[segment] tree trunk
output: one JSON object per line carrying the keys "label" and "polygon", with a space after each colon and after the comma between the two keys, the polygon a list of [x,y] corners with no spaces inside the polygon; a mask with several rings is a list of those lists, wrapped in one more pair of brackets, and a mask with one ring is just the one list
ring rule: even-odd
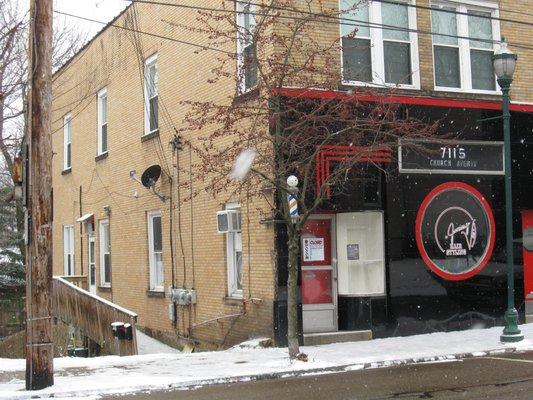
{"label": "tree trunk", "polygon": [[287,311],[288,331],[287,335],[289,355],[291,359],[296,358],[300,352],[298,338],[298,285],[297,287],[298,271],[299,243],[299,235],[297,231],[289,229],[288,236],[288,248],[289,252],[288,267],[287,294]]}

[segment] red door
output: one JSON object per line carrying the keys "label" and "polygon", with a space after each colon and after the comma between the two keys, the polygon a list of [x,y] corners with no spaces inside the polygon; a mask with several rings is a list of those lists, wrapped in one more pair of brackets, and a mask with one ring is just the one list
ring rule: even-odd
{"label": "red door", "polygon": [[332,252],[335,248],[332,244],[333,217],[316,215],[307,221],[303,230],[301,248],[303,324],[304,332],[327,332],[337,330],[336,289],[336,272]]}

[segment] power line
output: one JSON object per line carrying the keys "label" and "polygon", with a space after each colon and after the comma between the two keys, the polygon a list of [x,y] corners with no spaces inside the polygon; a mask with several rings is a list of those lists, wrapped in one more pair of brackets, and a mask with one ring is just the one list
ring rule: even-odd
{"label": "power line", "polygon": [[[503,41],[475,37],[438,33],[428,30],[406,28],[393,25],[378,23],[326,14],[294,9],[278,6],[268,6],[269,9],[284,11],[295,12],[310,16],[329,19],[335,21],[320,21],[321,23],[336,24],[341,23],[346,26],[365,27],[382,29],[431,35],[476,41],[492,44],[501,44]],[[237,14],[240,13],[235,10],[211,8],[209,7],[195,6],[158,1],[144,0],[125,0],[134,3],[158,5],[179,8],[193,9],[201,11],[206,11]],[[308,21],[310,19],[296,16],[282,15],[273,16],[269,13],[249,11],[248,14],[267,17],[271,16],[275,18]],[[529,47],[518,43],[507,43],[512,46],[528,50],[533,50],[533,47]],[[261,4],[239,0],[233,0],[234,2],[261,6]],[[454,11],[448,10],[449,12],[460,13]],[[533,23],[527,23],[528,25],[533,26]],[[434,9],[438,11],[444,11],[439,9]],[[520,24],[521,21],[514,21]],[[347,22],[357,22],[354,24]]]}
{"label": "power line", "polygon": [[[477,15],[459,11],[446,9],[441,9],[434,7],[418,5],[407,2],[403,2],[388,0],[369,0],[373,1],[395,5],[400,5],[415,8],[435,11],[439,11],[461,15],[473,15],[482,18],[532,26],[533,26],[533,23],[505,18],[489,16]],[[233,2],[258,6],[284,11],[295,12],[315,16],[339,18],[332,15],[321,13],[315,13],[294,8],[256,3],[243,0],[232,0]],[[154,0],[124,0],[133,3],[139,3],[170,6],[184,8],[210,10],[208,7],[203,7],[171,3]],[[224,11],[236,12],[232,10],[226,10]],[[342,14],[342,10],[338,13]]]}
{"label": "power line", "polygon": [[[413,4],[409,2],[402,2],[390,0],[370,0],[372,1],[394,5],[401,5],[413,8],[434,11],[449,13],[460,15],[473,16],[486,19],[512,23],[521,24],[529,26],[533,26],[533,23],[522,21],[505,18],[491,16],[487,16],[475,14],[442,8]],[[234,1],[241,2],[240,0],[236,0]]]}
{"label": "power line", "polygon": [[200,49],[206,50],[210,50],[227,54],[231,55],[235,55],[235,53],[211,47],[177,39],[170,37],[148,32],[138,30],[114,24],[109,24],[105,22],[64,12],[56,10],[54,10],[54,13],[71,17],[99,24],[113,27],[124,30],[131,31],[158,38],[196,47]]}

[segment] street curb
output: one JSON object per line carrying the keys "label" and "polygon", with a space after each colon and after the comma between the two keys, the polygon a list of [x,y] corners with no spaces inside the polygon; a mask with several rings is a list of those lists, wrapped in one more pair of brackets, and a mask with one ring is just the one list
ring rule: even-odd
{"label": "street curb", "polygon": [[[210,386],[218,385],[281,379],[332,373],[339,373],[360,370],[364,370],[436,362],[451,362],[465,359],[480,358],[489,356],[527,352],[533,349],[527,348],[506,347],[483,351],[424,357],[362,363],[352,363],[327,367],[294,370],[278,372],[235,376],[224,378],[215,378],[164,385],[157,385],[140,388],[130,387],[128,391],[123,389],[99,394],[98,397],[111,398],[118,398],[128,394],[145,394],[157,392],[172,392],[182,390],[194,390]],[[76,398],[80,396],[89,396],[94,394],[90,391],[55,393],[32,393],[27,397],[20,397],[20,399],[28,399],[51,398],[55,397],[67,399]],[[293,361],[304,366],[304,361]]]}
{"label": "street curb", "polygon": [[[279,379],[292,378],[302,376],[329,373],[336,373],[347,372],[357,370],[363,370],[425,363],[449,361],[456,361],[464,359],[480,358],[488,356],[526,352],[532,350],[513,348],[499,348],[497,349],[475,352],[462,353],[430,357],[412,358],[366,363],[354,363],[335,366],[270,373],[251,375],[246,375],[235,377],[221,378],[191,382],[184,384],[169,385],[167,389],[161,389],[158,391],[190,390],[194,390],[205,387],[221,384],[229,384],[243,382],[250,382]],[[153,388],[150,392],[154,392]],[[142,392],[148,392],[143,390]]]}

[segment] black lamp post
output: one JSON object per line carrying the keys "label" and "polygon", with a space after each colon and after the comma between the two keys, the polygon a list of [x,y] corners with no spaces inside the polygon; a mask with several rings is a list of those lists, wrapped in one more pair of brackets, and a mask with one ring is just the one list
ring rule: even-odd
{"label": "black lamp post", "polygon": [[508,305],[505,314],[505,327],[500,338],[502,342],[517,342],[525,339],[518,327],[518,314],[514,302],[514,269],[513,236],[512,201],[511,168],[511,154],[509,98],[509,93],[516,65],[517,55],[509,51],[507,47],[507,43],[503,41],[500,47],[495,53],[493,57],[494,70],[497,77],[497,81],[502,91],[502,112],[504,140],[505,178],[505,199],[506,221],[506,253],[507,275],[507,299]]}

